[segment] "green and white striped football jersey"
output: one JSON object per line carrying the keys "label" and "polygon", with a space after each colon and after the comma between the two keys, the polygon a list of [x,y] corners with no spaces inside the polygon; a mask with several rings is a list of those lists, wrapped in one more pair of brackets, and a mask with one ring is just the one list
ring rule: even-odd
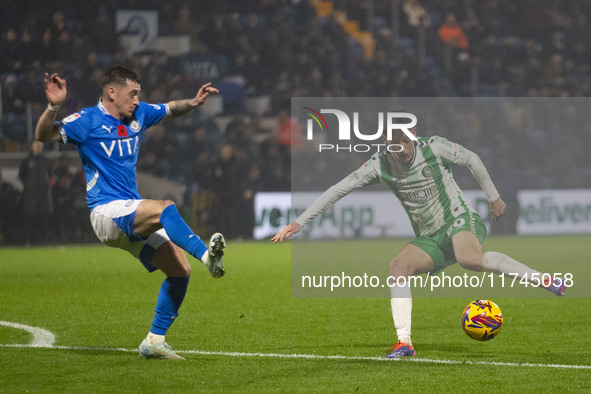
{"label": "green and white striped football jersey", "polygon": [[442,137],[434,136],[420,138],[415,143],[415,155],[411,162],[405,165],[397,161],[393,154],[384,149],[374,155],[359,168],[342,180],[328,189],[319,197],[294,221],[302,226],[352,191],[362,187],[379,183],[383,183],[397,196],[409,217],[416,236],[429,236],[435,234],[447,222],[465,213],[477,214],[453,178],[451,168],[452,164],[468,167],[487,195],[489,202],[497,200],[500,196],[482,162],[476,154],[458,144],[453,143]]}
{"label": "green and white striped football jersey", "polygon": [[474,209],[466,198],[453,178],[451,168],[451,164],[466,166],[471,158],[472,153],[460,145],[438,136],[419,138],[415,145],[415,155],[412,161],[406,165],[400,163],[385,149],[375,154],[363,165],[346,178],[356,184],[355,188],[377,183],[383,183],[398,197],[409,217],[416,236],[427,236],[435,233],[449,220],[468,212],[475,213]]}

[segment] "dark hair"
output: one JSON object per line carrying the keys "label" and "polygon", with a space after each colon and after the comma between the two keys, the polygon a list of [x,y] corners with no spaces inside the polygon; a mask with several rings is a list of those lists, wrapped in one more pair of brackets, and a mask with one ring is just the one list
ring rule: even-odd
{"label": "dark hair", "polygon": [[128,68],[120,66],[115,66],[108,71],[105,75],[102,82],[104,87],[110,84],[126,85],[128,81],[134,82],[141,85],[141,81],[140,78],[136,72]]}

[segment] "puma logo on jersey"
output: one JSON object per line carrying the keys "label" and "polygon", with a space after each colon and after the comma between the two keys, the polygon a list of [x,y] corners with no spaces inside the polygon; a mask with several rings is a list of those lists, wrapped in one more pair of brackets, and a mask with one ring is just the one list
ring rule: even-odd
{"label": "puma logo on jersey", "polygon": [[113,126],[108,127],[104,125],[102,125],[102,128],[106,130],[107,130],[108,133],[111,133],[111,128],[112,130]]}
{"label": "puma logo on jersey", "polygon": [[[103,149],[109,158],[111,157],[114,152],[119,154],[120,158],[126,155],[130,155],[134,154],[137,150],[139,146],[139,137],[135,136],[136,137],[113,140],[111,141],[109,146],[106,145],[105,142],[101,141],[100,144]],[[117,148],[117,150],[114,149]]]}

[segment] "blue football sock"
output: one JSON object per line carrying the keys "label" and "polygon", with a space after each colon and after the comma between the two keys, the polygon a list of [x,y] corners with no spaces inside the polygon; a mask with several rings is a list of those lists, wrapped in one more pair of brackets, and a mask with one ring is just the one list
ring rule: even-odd
{"label": "blue football sock", "polygon": [[150,331],[154,334],[161,335],[165,335],[168,329],[178,315],[178,311],[185,296],[189,281],[189,277],[168,277],[163,283],[160,290],[155,310],[156,311]]}
{"label": "blue football sock", "polygon": [[160,218],[160,222],[168,235],[172,242],[186,251],[194,257],[200,260],[208,248],[204,243],[191,229],[184,221],[174,204],[172,204],[163,210]]}

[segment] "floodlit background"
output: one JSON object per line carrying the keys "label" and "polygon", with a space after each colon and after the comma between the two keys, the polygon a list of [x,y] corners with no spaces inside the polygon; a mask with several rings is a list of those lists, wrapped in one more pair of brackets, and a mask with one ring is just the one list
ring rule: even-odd
{"label": "floodlit background", "polygon": [[[589,47],[591,5],[583,1],[392,1],[306,1],[268,0],[257,2],[230,0],[214,2],[97,1],[77,2],[49,1],[43,3],[7,0],[2,3],[0,50],[1,111],[0,168],[2,176],[0,228],[2,244],[96,242],[89,226],[84,198],[84,178],[73,146],[48,145],[44,154],[52,166],[49,174],[36,174],[34,198],[22,191],[26,180],[19,176],[19,168],[27,157],[37,118],[47,103],[42,90],[42,72],[58,72],[68,80],[69,96],[58,117],[96,104],[103,72],[117,63],[135,68],[142,78],[143,100],[156,103],[191,96],[202,83],[211,81],[222,93],[210,98],[206,106],[182,118],[168,120],[150,130],[140,150],[139,183],[144,198],[173,198],[187,220],[203,237],[220,229],[230,238],[264,237],[272,233],[266,229],[284,223],[270,202],[282,199],[259,192],[290,192],[292,151],[302,145],[301,124],[289,115],[291,97],[573,97],[591,95]],[[515,233],[517,190],[587,188],[591,183],[591,162],[584,155],[591,133],[571,120],[579,118],[562,113],[569,123],[537,124],[535,117],[527,117],[510,110],[502,117],[454,119],[463,127],[435,131],[455,139],[482,155],[509,206],[508,219],[493,229],[499,233]],[[311,174],[307,191],[321,191],[328,185]],[[42,212],[24,206],[32,197],[48,208]],[[589,224],[589,194],[577,202],[588,208],[584,219]],[[493,134],[483,131],[489,126],[498,126]]]}

